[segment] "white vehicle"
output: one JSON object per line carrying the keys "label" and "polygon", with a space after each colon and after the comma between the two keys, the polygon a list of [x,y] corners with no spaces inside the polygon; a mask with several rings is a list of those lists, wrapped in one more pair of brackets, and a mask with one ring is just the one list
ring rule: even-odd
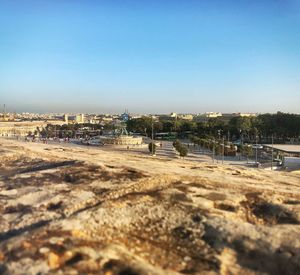
{"label": "white vehicle", "polygon": [[100,146],[98,145],[102,146],[105,144],[100,140],[101,139],[95,137],[96,138],[91,138],[86,140],[82,140],[82,143],[86,145],[91,145]]}
{"label": "white vehicle", "polygon": [[88,141],[90,145],[104,145],[102,141],[99,139],[91,139]]}
{"label": "white vehicle", "polygon": [[257,168],[261,166],[261,163],[260,162],[250,161],[252,162],[248,162],[247,165],[251,167],[257,167]]}
{"label": "white vehicle", "polygon": [[253,144],[252,147],[254,149],[263,149],[263,145],[259,144]]}

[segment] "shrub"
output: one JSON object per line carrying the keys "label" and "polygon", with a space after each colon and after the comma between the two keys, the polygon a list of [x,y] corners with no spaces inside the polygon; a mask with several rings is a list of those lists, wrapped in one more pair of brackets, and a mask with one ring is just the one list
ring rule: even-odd
{"label": "shrub", "polygon": [[173,147],[177,150],[177,148],[179,148],[181,144],[179,140],[175,140],[173,143]]}
{"label": "shrub", "polygon": [[178,149],[180,157],[184,157],[183,158],[187,156],[188,152],[188,149],[185,145],[181,145]]}
{"label": "shrub", "polygon": [[187,156],[188,152],[188,148],[184,145],[178,140],[177,140],[173,142],[173,145],[178,152],[180,156],[180,157],[184,157]]}
{"label": "shrub", "polygon": [[[150,144],[149,142],[148,148],[150,153],[152,153],[152,149],[153,151],[153,155],[154,154],[156,153],[156,149],[157,145],[155,143],[151,142]],[[153,149],[152,148],[153,145]]]}

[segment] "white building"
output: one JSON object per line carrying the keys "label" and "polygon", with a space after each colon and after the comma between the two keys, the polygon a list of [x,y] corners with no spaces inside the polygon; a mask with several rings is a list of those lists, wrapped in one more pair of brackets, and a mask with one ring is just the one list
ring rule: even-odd
{"label": "white building", "polygon": [[77,123],[84,123],[84,114],[79,114],[77,115],[76,116],[75,120],[76,122]]}

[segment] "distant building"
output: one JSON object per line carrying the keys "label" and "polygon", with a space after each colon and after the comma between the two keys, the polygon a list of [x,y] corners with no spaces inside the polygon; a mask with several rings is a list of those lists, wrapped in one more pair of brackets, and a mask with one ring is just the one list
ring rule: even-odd
{"label": "distant building", "polygon": [[186,120],[193,120],[194,116],[190,114],[181,114],[177,116],[179,119]]}
{"label": "distant building", "polygon": [[13,113],[3,113],[1,114],[0,112],[0,121],[14,121],[15,119],[15,117]]}
{"label": "distant building", "polygon": [[63,118],[65,123],[68,124],[69,122],[68,114],[64,114]]}
{"label": "distant building", "polygon": [[212,118],[221,117],[222,115],[222,113],[218,112],[207,112],[203,115],[208,118]]}
{"label": "distant building", "polygon": [[130,117],[131,119],[135,119],[140,118],[144,115],[138,114],[131,114]]}
{"label": "distant building", "polygon": [[102,120],[104,122],[111,122],[115,119],[112,117],[102,117],[101,121]]}
{"label": "distant building", "polygon": [[255,117],[258,115],[255,113],[237,113],[238,116],[243,117]]}
{"label": "distant building", "polygon": [[78,123],[84,123],[84,114],[78,114],[77,116],[76,114],[75,122]]}
{"label": "distant building", "polygon": [[0,125],[0,136],[4,136],[8,137],[15,136],[27,136],[29,133],[34,134],[37,130],[37,129],[41,130],[47,126],[47,124],[59,125],[63,125],[63,121],[52,121],[48,120],[46,121],[30,121],[10,122],[1,122]]}
{"label": "distant building", "polygon": [[239,113],[223,113],[222,116],[225,117],[229,118],[238,117],[254,117],[258,115],[254,113],[243,113],[237,112]]}
{"label": "distant building", "polygon": [[219,112],[206,112],[206,113],[198,115],[195,119],[196,121],[201,122],[207,122],[209,119],[214,118],[222,117],[222,114]]}

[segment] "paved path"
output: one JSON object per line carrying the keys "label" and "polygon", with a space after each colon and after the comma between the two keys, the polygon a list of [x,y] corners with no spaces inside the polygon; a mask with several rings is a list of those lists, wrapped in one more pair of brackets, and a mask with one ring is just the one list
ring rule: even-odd
{"label": "paved path", "polygon": [[[148,155],[149,153],[148,146],[134,146],[129,148],[129,151],[126,146],[121,147],[113,146],[108,146],[86,145],[82,144],[79,140],[72,139],[68,142],[49,140],[47,143],[50,145],[57,145],[63,147],[76,147],[85,148],[86,150],[93,149],[105,151],[109,152],[110,151],[120,152],[139,155]],[[211,151],[205,148],[198,146],[194,146],[191,142],[190,144],[184,143],[189,149],[188,156],[183,159],[196,162],[202,162],[217,163],[222,164],[222,156],[215,157],[214,162],[213,160]],[[173,141],[161,141],[162,146],[158,146],[156,152],[156,156],[160,158],[175,159],[180,159],[179,155],[173,147]],[[247,160],[241,160],[237,157],[224,157],[223,163],[225,164],[243,166],[247,166]],[[25,142],[22,138],[19,142]],[[41,140],[36,143],[43,143]],[[155,142],[160,142],[159,140]]]}

